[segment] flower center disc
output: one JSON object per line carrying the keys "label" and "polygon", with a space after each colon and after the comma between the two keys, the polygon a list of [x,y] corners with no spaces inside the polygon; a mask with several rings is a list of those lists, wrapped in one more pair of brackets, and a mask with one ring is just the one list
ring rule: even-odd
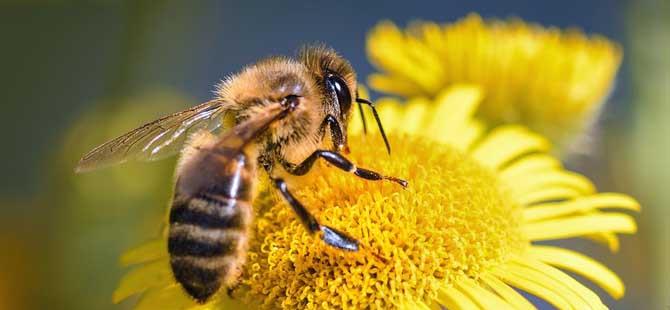
{"label": "flower center disc", "polygon": [[502,262],[509,254],[516,253],[526,245],[519,228],[521,209],[509,196],[493,172],[465,154],[447,146],[428,143],[408,136],[391,136],[392,154],[390,158],[377,135],[351,136],[350,143],[352,149],[351,160],[359,166],[409,180],[407,190],[394,183],[367,181],[323,164],[303,178],[299,186],[293,186],[294,195],[324,224],[346,232],[362,243],[359,252],[348,252],[327,246],[315,235],[310,235],[301,225],[287,204],[269,195],[260,195],[256,205],[258,212],[241,287],[247,300],[273,307],[280,306],[293,308],[350,307],[362,308],[372,306],[387,308],[400,303],[405,299],[420,300],[435,298],[437,288],[463,275],[477,277],[479,273]]}

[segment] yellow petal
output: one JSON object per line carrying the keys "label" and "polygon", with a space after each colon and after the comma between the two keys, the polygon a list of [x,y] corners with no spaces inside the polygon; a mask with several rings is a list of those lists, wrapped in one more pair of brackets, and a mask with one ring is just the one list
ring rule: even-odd
{"label": "yellow petal", "polygon": [[181,310],[185,309],[192,310],[204,310],[227,309],[245,309],[249,308],[237,300],[233,300],[224,296],[220,296],[221,292],[218,293],[219,298],[211,298],[210,301],[204,304],[198,304],[186,294],[178,284],[163,286],[150,289],[144,294],[135,307],[135,310],[150,310],[159,309],[164,310],[177,309]]}
{"label": "yellow petal", "polygon": [[454,85],[441,92],[436,99],[434,104],[436,105],[431,111],[431,115],[428,116],[426,124],[430,124],[426,128],[427,133],[434,135],[441,133],[446,134],[456,132],[453,127],[459,127],[466,121],[471,119],[482,98],[482,92],[479,87],[468,85]]}
{"label": "yellow petal", "polygon": [[547,287],[543,284],[536,281],[506,270],[497,269],[493,272],[506,283],[510,285],[539,297],[560,309],[571,309],[570,303],[566,300],[564,296],[558,293],[552,289]]}
{"label": "yellow petal", "polygon": [[[349,134],[357,134],[363,132],[363,126],[361,116],[357,106],[352,112],[351,118],[348,124],[347,131],[348,129]],[[358,84],[358,97],[360,98],[369,99],[369,93],[367,89],[364,85]],[[367,108],[363,106],[363,112],[366,116],[366,121],[370,115]]]}
{"label": "yellow petal", "polygon": [[165,241],[161,239],[157,239],[143,244],[127,251],[121,256],[120,260],[121,266],[127,266],[147,262],[155,260],[166,256],[167,252]]}
{"label": "yellow petal", "polygon": [[[400,132],[401,130],[402,123],[401,123],[403,111],[403,105],[398,102],[397,100],[389,98],[380,98],[376,103],[378,106],[378,111],[380,118],[383,122],[384,128],[387,134],[394,132]],[[376,135],[378,132],[377,126],[370,121],[368,121],[368,136]],[[367,118],[370,120],[373,118]]]}
{"label": "yellow petal", "polygon": [[536,308],[525,298],[521,295],[515,290],[494,276],[488,274],[481,276],[481,280],[491,289],[499,295],[509,303],[513,308],[518,309],[522,309],[531,310]]}
{"label": "yellow petal", "polygon": [[439,288],[437,300],[444,306],[448,309],[473,310],[481,309],[472,299],[463,293],[456,289],[452,287],[444,287],[440,289]]}
{"label": "yellow petal", "polygon": [[483,288],[478,284],[474,281],[468,278],[464,278],[456,281],[456,287],[462,292],[469,296],[471,300],[475,301],[482,309],[502,309],[500,310],[509,309],[513,309],[510,305],[502,299],[493,293]]}
{"label": "yellow petal", "polygon": [[162,309],[167,310],[176,309],[190,309],[198,305],[186,295],[178,284],[172,284],[172,285],[157,287],[149,290],[144,294],[135,307],[135,310],[149,310]]}
{"label": "yellow petal", "polygon": [[527,268],[530,268],[551,278],[573,292],[589,305],[590,309],[600,309],[605,308],[598,296],[592,291],[563,272],[541,262],[526,258],[515,258],[514,262]]}
{"label": "yellow petal", "polygon": [[[402,77],[409,82],[410,85],[415,85],[420,92],[431,91],[435,91],[436,82],[440,78],[426,74],[426,70],[430,70],[429,66],[425,66],[422,62],[421,56],[412,55],[412,53],[417,53],[416,40],[410,42],[400,30],[396,26],[389,22],[382,22],[372,30],[367,43],[367,50],[371,61],[377,66],[383,66],[391,76]],[[395,49],[394,46],[400,46],[409,47],[406,49]],[[375,89],[375,84],[370,81],[370,85]],[[390,93],[398,93],[391,89]]]}
{"label": "yellow petal", "polygon": [[514,179],[527,177],[528,175],[561,168],[561,163],[555,157],[542,153],[537,154],[532,154],[525,156],[505,167],[500,172],[500,178],[507,182],[512,183]]}
{"label": "yellow petal", "polygon": [[472,155],[477,159],[486,165],[494,169],[499,169],[505,164],[519,156],[527,153],[539,151],[545,151],[549,149],[550,145],[547,140],[538,135],[532,133],[523,127],[514,125],[500,126],[493,130],[473,151]]}
{"label": "yellow petal", "polygon": [[406,301],[406,302],[398,306],[399,309],[408,310],[420,309],[423,310],[430,310],[431,308],[423,302],[411,301]]}
{"label": "yellow petal", "polygon": [[426,99],[416,98],[408,102],[404,108],[403,115],[400,128],[402,133],[411,134],[422,134],[421,128],[425,124],[424,119],[428,111],[429,103]]}
{"label": "yellow petal", "polygon": [[633,199],[626,195],[615,193],[600,193],[589,196],[577,198],[573,200],[556,203],[549,203],[537,205],[524,209],[523,214],[525,222],[536,221],[541,220],[590,211],[594,209],[601,209],[608,208],[623,209],[635,211],[639,211],[640,205]]}
{"label": "yellow petal", "polygon": [[167,259],[146,264],[131,271],[124,275],[121,280],[119,285],[113,294],[113,302],[117,303],[133,295],[144,291],[151,287],[167,285],[172,282],[172,276],[170,272],[170,268]]}
{"label": "yellow petal", "polygon": [[573,251],[551,246],[534,246],[528,248],[528,253],[541,261],[559,268],[565,269],[580,275],[592,281],[601,287],[613,297],[617,299],[624,295],[625,289],[623,283],[616,274],[600,263],[588,257]]}
{"label": "yellow petal", "polygon": [[447,139],[449,143],[459,150],[464,151],[471,149],[474,144],[483,134],[485,130],[485,125],[482,121],[473,120],[463,125],[463,127],[459,130],[463,133],[459,135],[450,135],[451,139]]}
{"label": "yellow petal", "polygon": [[572,188],[583,194],[592,194],[595,190],[594,185],[586,178],[579,174],[567,171],[551,170],[543,173],[539,173],[512,180],[510,184],[515,193],[530,193],[536,191],[558,186]]}
{"label": "yellow petal", "polygon": [[585,235],[584,238],[589,239],[596,242],[601,244],[607,246],[610,251],[614,253],[618,252],[620,244],[618,237],[615,233],[607,232],[594,233],[596,234]]}
{"label": "yellow petal", "polygon": [[594,309],[590,307],[586,300],[582,299],[572,288],[568,287],[561,282],[556,280],[550,275],[532,268],[519,264],[513,263],[507,266],[507,269],[519,276],[524,277],[554,291],[563,297],[571,305],[572,309]]}
{"label": "yellow petal", "polygon": [[523,230],[527,238],[533,241],[560,239],[581,236],[604,231],[608,231],[620,233],[634,233],[636,230],[636,225],[634,219],[628,215],[620,214],[595,214],[589,215],[577,216],[530,223],[523,226]]}
{"label": "yellow petal", "polygon": [[406,46],[407,43],[404,35],[396,25],[389,21],[382,21],[369,32],[367,43],[367,50],[369,58],[374,65],[384,67],[386,71],[392,74],[396,74],[402,76],[408,76],[411,80],[418,77],[413,70],[416,66],[414,61],[408,57],[406,51],[394,48],[394,46]]}
{"label": "yellow petal", "polygon": [[569,199],[575,198],[581,195],[578,190],[569,187],[565,187],[555,186],[548,188],[542,189],[526,193],[520,194],[516,198],[518,202],[522,205],[527,206],[543,202],[550,201],[558,200]]}
{"label": "yellow petal", "polygon": [[370,86],[376,90],[405,97],[409,97],[415,94],[419,88],[416,84],[411,81],[400,78],[379,74],[373,74],[369,76],[367,81]]}

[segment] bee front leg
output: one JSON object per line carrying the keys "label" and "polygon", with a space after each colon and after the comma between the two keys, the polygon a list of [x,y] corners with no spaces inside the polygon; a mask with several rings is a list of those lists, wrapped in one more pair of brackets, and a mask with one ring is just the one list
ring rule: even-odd
{"label": "bee front leg", "polygon": [[341,154],[336,152],[324,150],[317,150],[301,163],[296,165],[284,161],[280,162],[286,171],[294,175],[304,175],[310,170],[314,163],[318,158],[322,158],[340,169],[344,170],[364,179],[371,180],[388,180],[399,184],[404,187],[407,187],[408,182],[402,179],[390,176],[385,176],[377,172],[370,170],[356,167],[353,163]]}
{"label": "bee front leg", "polygon": [[272,178],[273,183],[298,216],[310,233],[314,233],[321,232],[321,239],[327,244],[334,247],[350,251],[358,251],[359,247],[359,242],[345,233],[334,228],[319,224],[315,217],[290,193],[284,180],[279,178]]}

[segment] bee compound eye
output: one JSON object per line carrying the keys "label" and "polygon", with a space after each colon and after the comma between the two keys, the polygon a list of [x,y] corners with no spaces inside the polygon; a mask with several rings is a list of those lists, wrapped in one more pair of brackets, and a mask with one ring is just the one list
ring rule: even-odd
{"label": "bee compound eye", "polygon": [[347,113],[351,107],[352,99],[351,93],[345,81],[340,77],[336,75],[332,74],[326,77],[326,86],[332,97],[336,100],[339,105],[341,116]]}

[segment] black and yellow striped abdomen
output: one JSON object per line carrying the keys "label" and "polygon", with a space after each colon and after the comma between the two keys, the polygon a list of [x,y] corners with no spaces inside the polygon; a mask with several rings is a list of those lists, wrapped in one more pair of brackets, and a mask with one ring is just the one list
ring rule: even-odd
{"label": "black and yellow striped abdomen", "polygon": [[253,167],[246,164],[246,158],[241,152],[233,156],[218,153],[200,158],[196,171],[185,171],[178,178],[169,219],[168,251],[170,255],[170,262],[175,279],[180,283],[187,293],[200,302],[204,302],[222,287],[229,287],[235,284],[245,261],[250,227],[253,216],[251,206],[251,194]]}

